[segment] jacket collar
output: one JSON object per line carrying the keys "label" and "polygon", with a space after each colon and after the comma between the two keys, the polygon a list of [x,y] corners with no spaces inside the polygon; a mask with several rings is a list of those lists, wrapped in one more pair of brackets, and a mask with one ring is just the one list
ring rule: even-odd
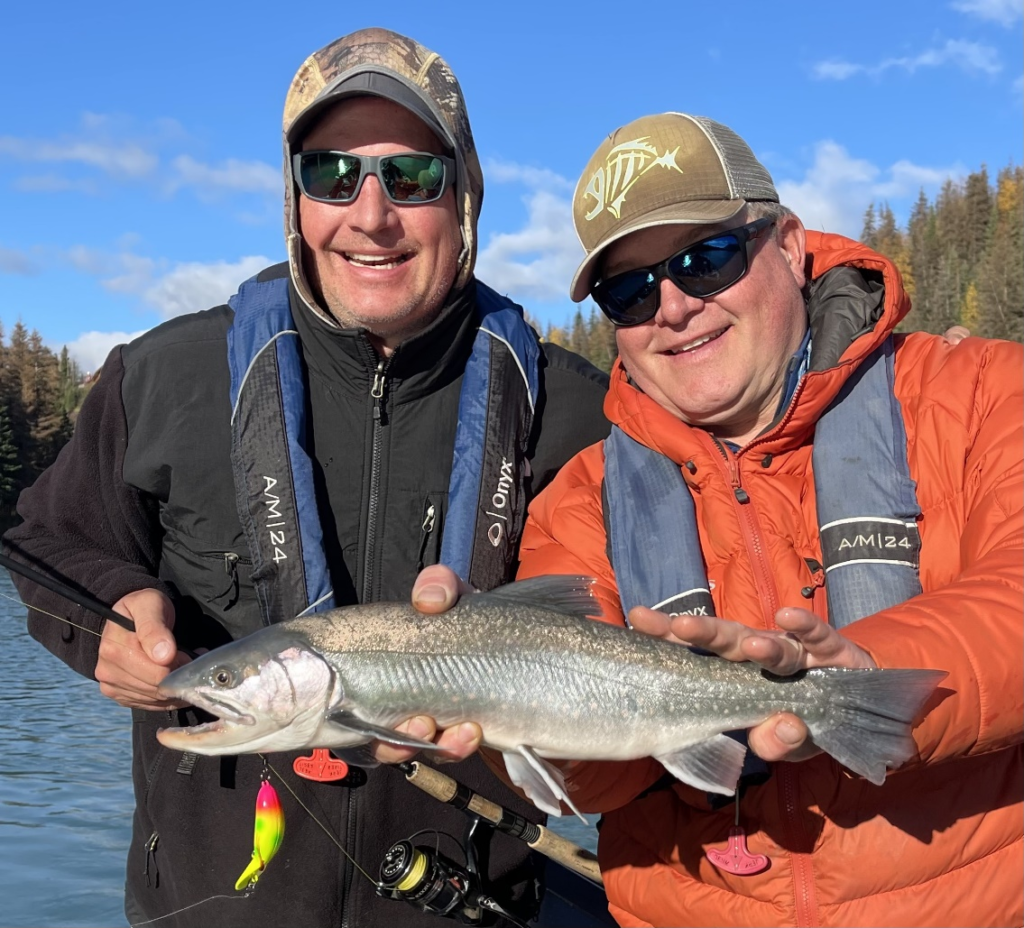
{"label": "jacket collar", "polygon": [[[406,398],[410,399],[436,390],[459,377],[470,352],[478,323],[476,307],[476,285],[474,279],[466,288],[450,296],[440,315],[426,329],[399,345],[384,367],[391,390],[402,385]],[[301,340],[304,359],[310,374],[328,383],[333,390],[368,395],[380,358],[363,328],[342,329],[313,314],[291,286],[290,291],[292,314]]]}

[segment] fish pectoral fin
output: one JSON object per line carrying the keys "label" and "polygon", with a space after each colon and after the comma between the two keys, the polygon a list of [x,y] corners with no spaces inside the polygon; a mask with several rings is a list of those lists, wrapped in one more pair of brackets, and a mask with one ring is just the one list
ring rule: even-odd
{"label": "fish pectoral fin", "polygon": [[380,765],[368,747],[364,746],[343,748],[331,747],[331,752],[336,758],[344,762],[351,767],[374,768]]}
{"label": "fish pectoral fin", "polygon": [[747,748],[743,744],[723,734],[716,734],[709,738],[673,752],[655,757],[663,766],[679,780],[701,790],[727,795],[733,795],[742,770]]}
{"label": "fish pectoral fin", "polygon": [[561,800],[586,824],[590,824],[572,802],[567,793],[562,772],[553,765],[539,757],[530,746],[520,745],[513,751],[502,752],[508,774],[513,783],[522,789],[533,804],[543,811],[556,816],[562,816]]}
{"label": "fish pectoral fin", "polygon": [[436,750],[436,745],[432,742],[423,741],[392,729],[377,725],[358,718],[353,714],[344,710],[339,710],[329,714],[326,719],[333,724],[345,730],[361,736],[366,740],[380,740],[393,745],[414,748]]}

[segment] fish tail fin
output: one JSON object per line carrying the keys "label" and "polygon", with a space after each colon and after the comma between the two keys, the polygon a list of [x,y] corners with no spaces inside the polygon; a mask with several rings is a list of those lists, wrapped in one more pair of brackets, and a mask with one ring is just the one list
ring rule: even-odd
{"label": "fish tail fin", "polygon": [[921,670],[878,670],[856,671],[837,669],[819,671],[828,678],[830,706],[825,718],[808,726],[814,743],[841,764],[878,786],[884,782],[886,769],[900,766],[916,754],[916,747],[910,733],[915,718],[938,684],[946,675],[944,671]]}

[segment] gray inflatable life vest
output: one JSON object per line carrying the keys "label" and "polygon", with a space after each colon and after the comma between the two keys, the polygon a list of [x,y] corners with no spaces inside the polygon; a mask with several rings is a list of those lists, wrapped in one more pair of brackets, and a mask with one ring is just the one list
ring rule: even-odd
{"label": "gray inflatable life vest", "polygon": [[[838,628],[921,593],[919,574],[920,539],[916,523],[920,513],[914,481],[910,478],[904,423],[894,391],[893,342],[891,336],[852,375],[816,424],[813,465],[830,622]],[[635,441],[615,426],[605,444],[604,508],[611,556],[624,612],[640,604],[670,613],[715,614],[698,537],[694,504],[677,464]]]}

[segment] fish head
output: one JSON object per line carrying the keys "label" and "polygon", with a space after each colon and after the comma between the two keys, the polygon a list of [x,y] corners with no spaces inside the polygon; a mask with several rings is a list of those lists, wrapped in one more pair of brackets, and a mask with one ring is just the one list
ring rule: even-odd
{"label": "fish head", "polygon": [[190,727],[160,729],[157,736],[161,744],[172,749],[210,755],[292,750],[313,746],[327,711],[342,698],[341,685],[330,665],[309,644],[302,633],[276,625],[211,651],[170,673],[157,688],[162,697],[185,701],[217,717],[214,721]]}

